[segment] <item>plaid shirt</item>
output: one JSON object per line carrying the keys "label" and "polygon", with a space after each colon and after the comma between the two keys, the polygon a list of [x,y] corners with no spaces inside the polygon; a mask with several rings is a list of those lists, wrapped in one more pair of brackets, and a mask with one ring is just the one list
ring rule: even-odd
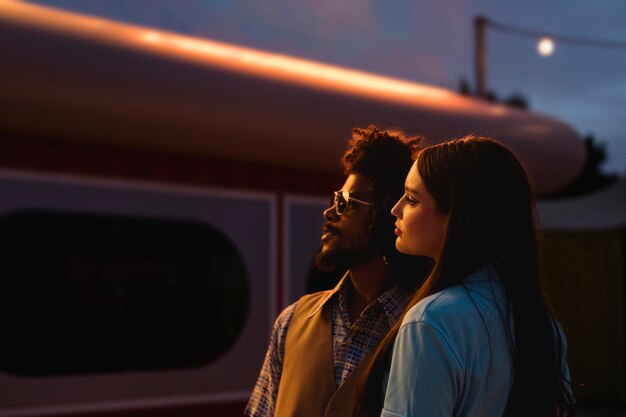
{"label": "plaid shirt", "polygon": [[[347,299],[351,284],[347,272],[326,302],[332,303],[333,359],[336,385],[339,387],[367,354],[374,348],[382,337],[396,321],[400,319],[412,293],[396,285],[381,295],[365,309],[356,321],[352,324],[348,311]],[[273,417],[282,370],[285,340],[289,324],[296,308],[297,302],[284,309],[275,321],[269,345],[261,371],[244,414],[251,417]]]}

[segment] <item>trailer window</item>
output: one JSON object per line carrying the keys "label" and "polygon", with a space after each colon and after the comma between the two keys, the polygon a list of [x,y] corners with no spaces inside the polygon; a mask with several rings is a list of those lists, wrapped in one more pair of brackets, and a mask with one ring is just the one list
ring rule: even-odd
{"label": "trailer window", "polygon": [[237,249],[219,229],[205,223],[184,220],[139,218],[132,217],[44,211],[19,211],[0,217],[0,251],[3,261],[0,296],[0,329],[2,336],[0,347],[0,370],[20,376],[37,376],[192,368],[208,365],[226,352],[242,331],[247,315],[249,298],[247,277],[243,259]]}

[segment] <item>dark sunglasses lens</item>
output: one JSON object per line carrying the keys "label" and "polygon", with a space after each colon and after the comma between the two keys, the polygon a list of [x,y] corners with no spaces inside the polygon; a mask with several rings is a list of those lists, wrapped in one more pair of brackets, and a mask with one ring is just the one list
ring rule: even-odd
{"label": "dark sunglasses lens", "polygon": [[339,214],[343,213],[346,210],[347,206],[347,202],[344,198],[342,194],[338,194],[336,198],[337,202],[336,209]]}

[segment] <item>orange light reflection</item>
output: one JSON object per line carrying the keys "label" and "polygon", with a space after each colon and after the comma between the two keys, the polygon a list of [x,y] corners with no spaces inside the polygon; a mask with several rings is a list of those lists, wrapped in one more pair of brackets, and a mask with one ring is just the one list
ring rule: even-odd
{"label": "orange light reflection", "polygon": [[277,77],[283,76],[312,78],[320,82],[336,85],[351,86],[359,89],[376,90],[382,93],[407,96],[426,96],[439,99],[448,98],[452,95],[446,90],[425,86],[410,82],[315,62],[283,55],[259,51],[243,47],[235,46],[208,40],[202,40],[150,31],[144,33],[139,37],[142,41],[164,47],[171,47],[202,54],[208,57],[221,60],[228,59],[230,66],[236,65],[255,73],[261,68]]}

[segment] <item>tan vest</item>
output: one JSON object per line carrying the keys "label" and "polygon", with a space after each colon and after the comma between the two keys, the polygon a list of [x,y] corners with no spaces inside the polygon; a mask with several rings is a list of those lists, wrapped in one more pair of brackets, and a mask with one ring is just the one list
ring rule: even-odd
{"label": "tan vest", "polygon": [[302,297],[298,302],[286,335],[283,367],[275,410],[275,417],[352,417],[357,384],[369,359],[368,354],[348,377],[337,391],[336,389],[333,362],[331,313],[332,303],[325,303],[333,291],[326,291]]}

